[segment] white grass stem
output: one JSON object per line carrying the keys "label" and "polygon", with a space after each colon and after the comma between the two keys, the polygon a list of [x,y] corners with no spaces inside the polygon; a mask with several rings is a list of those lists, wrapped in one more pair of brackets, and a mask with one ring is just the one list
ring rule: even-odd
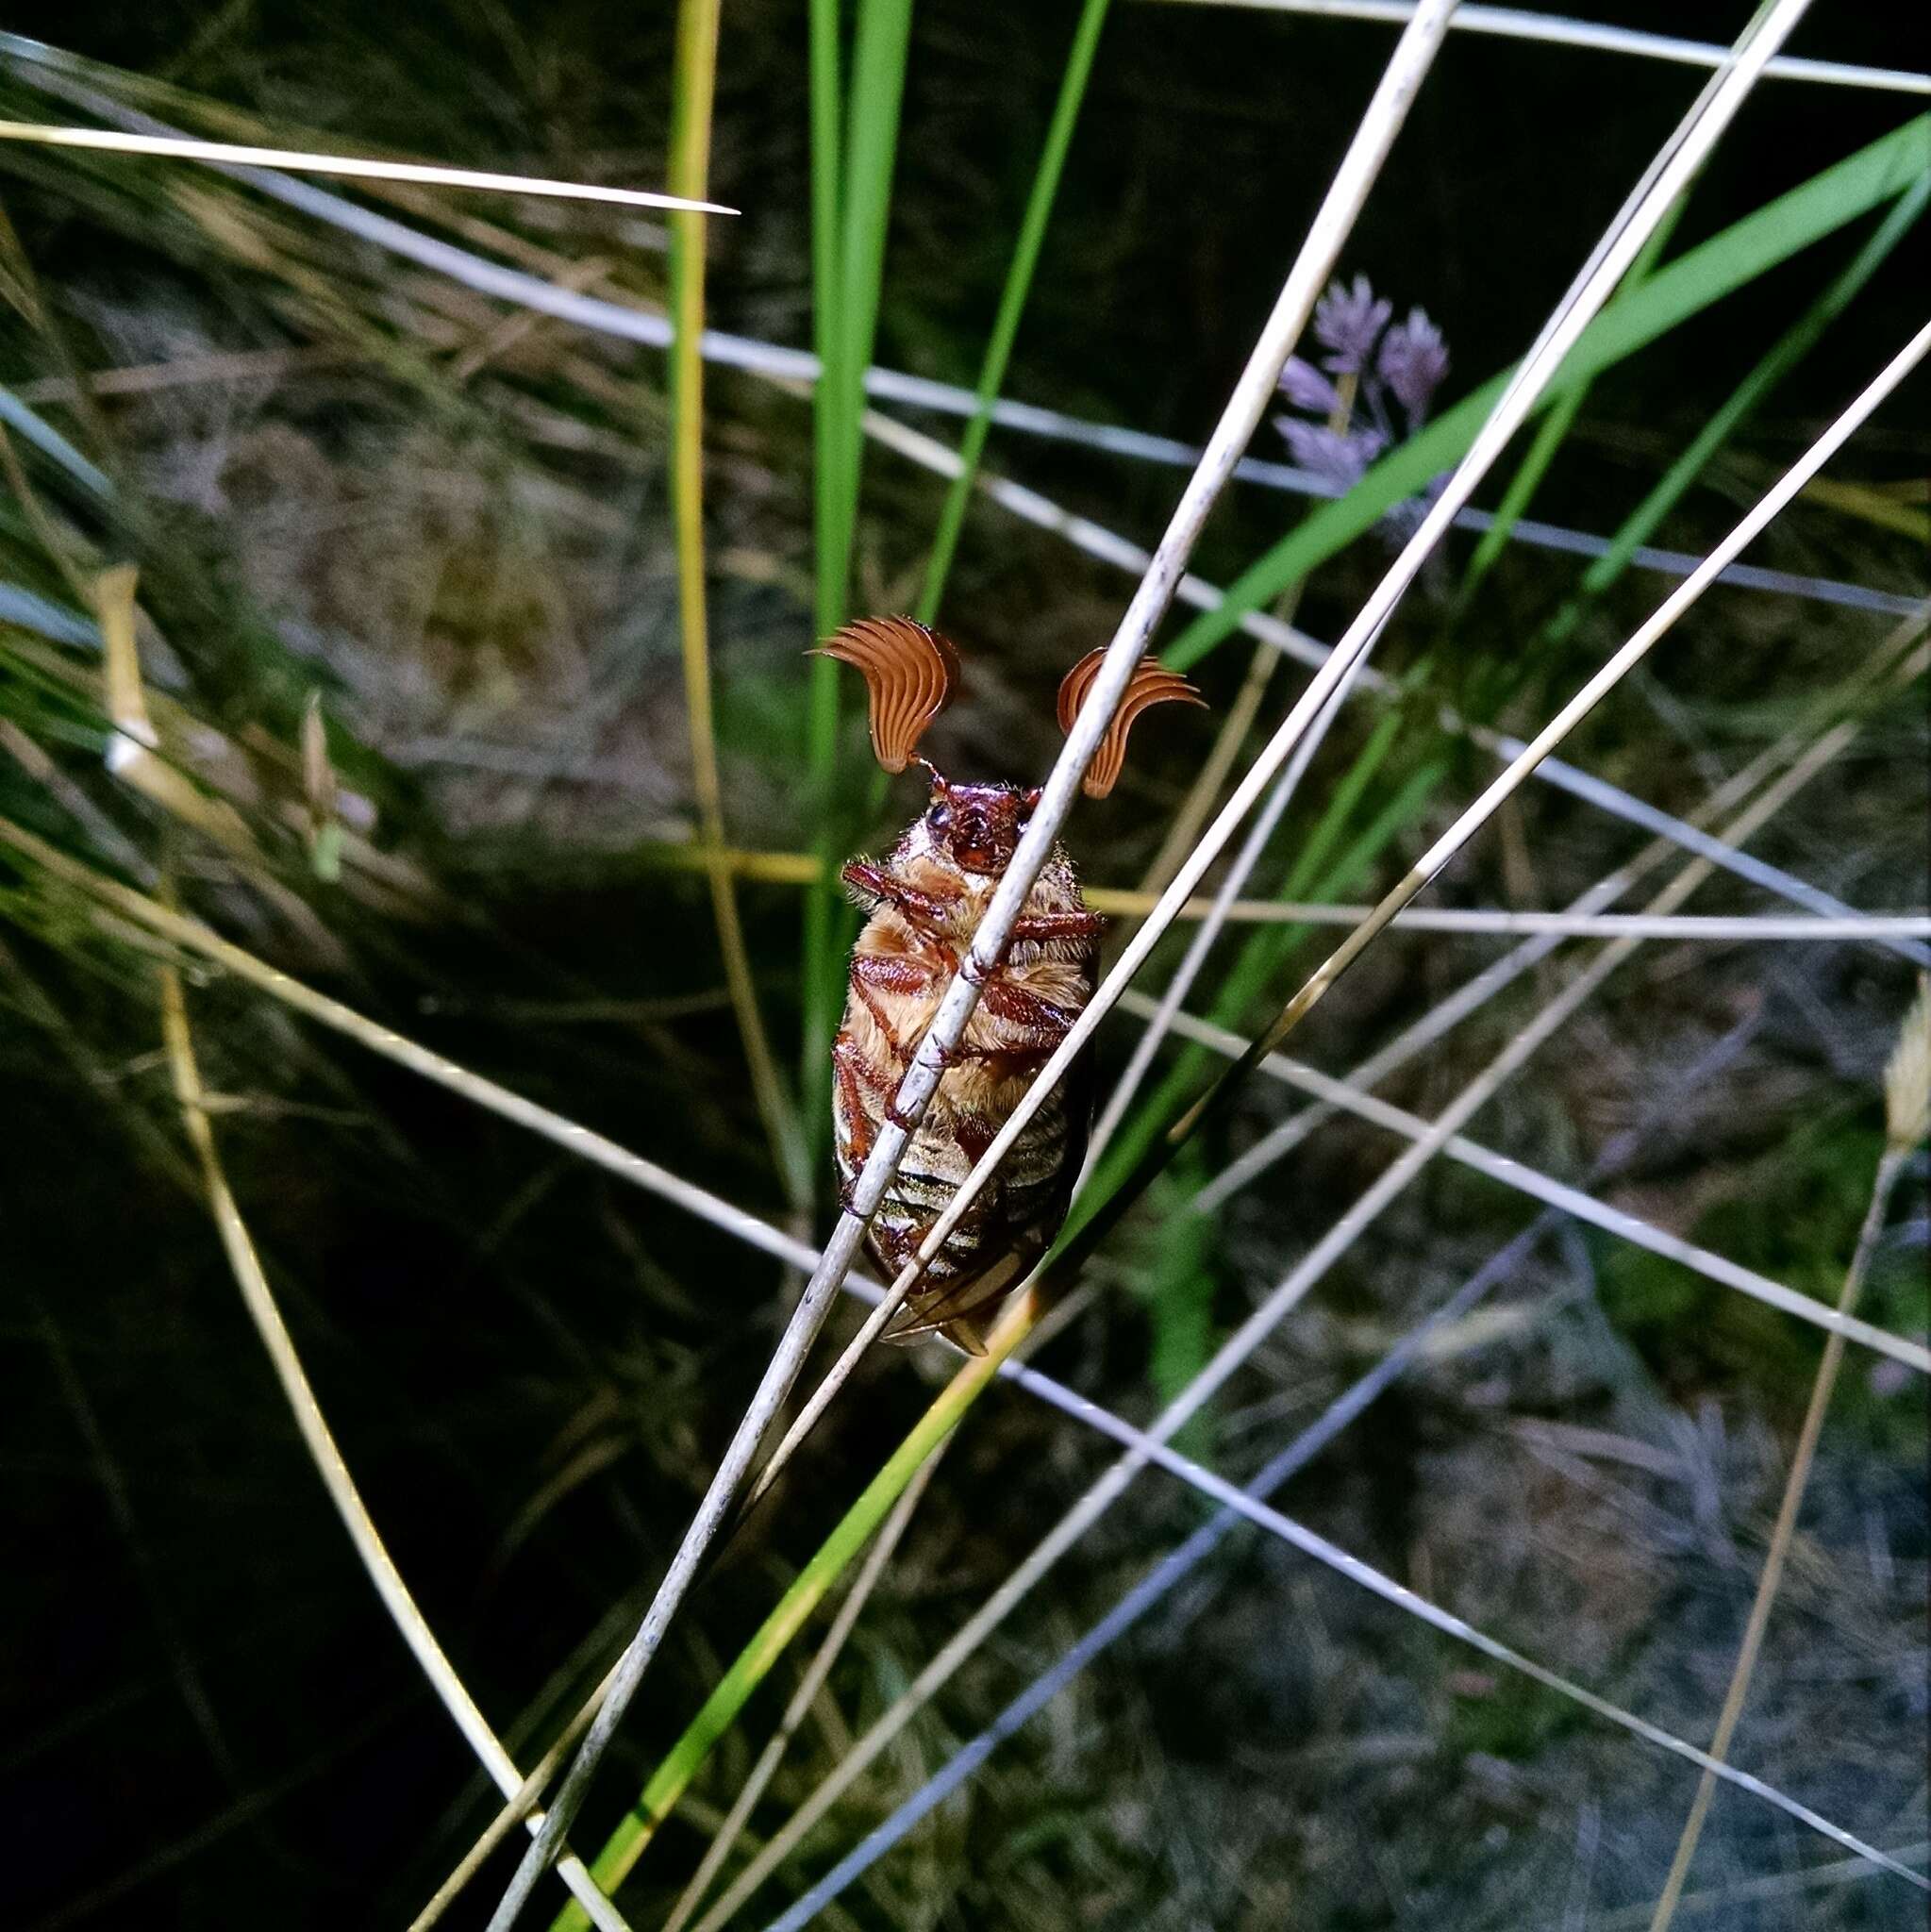
{"label": "white grass stem", "polygon": [[[183,1123],[198,1160],[211,1213],[237,1285],[275,1372],[305,1445],[379,1598],[439,1697],[492,1780],[507,1796],[519,1789],[524,1778],[479,1709],[419,1608],[365,1507],[313,1391],[222,1167],[205,1104],[179,976],[170,966],[160,972],[163,1040]],[[602,1932],[628,1932],[627,1924],[573,1852],[558,1861],[558,1874]],[[540,1824],[534,1813],[528,1822],[533,1832]]]}
{"label": "white grass stem", "polygon": [[176,136],[0,120],[0,141],[238,166],[268,166],[296,173],[386,180],[701,213],[734,214],[739,210],[712,203],[650,192],[455,167],[239,144]]}
{"label": "white grass stem", "polygon": [[[572,1818],[668,1626],[731,1508],[764,1435],[785,1400],[979,997],[980,988],[1005,953],[1011,929],[1073,805],[1081,778],[1157,625],[1170,607],[1187,558],[1273,394],[1275,385],[1446,30],[1455,0],[1425,0],[1401,38],[1246,365],[1107,652],[1085,702],[1047,778],[1030,823],[915,1056],[833,1234],[636,1637],[618,1665],[617,1678],[555,1798],[548,1822],[509,1883],[489,1932],[509,1932]],[[1781,0],[1794,17],[1805,0]]]}
{"label": "white grass stem", "polygon": [[[1715,68],[1722,64],[1728,50],[1719,43],[1692,41],[1601,23],[1485,5],[1461,6],[1453,24],[1458,31],[1647,58],[1669,63]],[[1766,77],[1915,94],[1931,94],[1931,74],[1780,55],[1766,64]],[[1236,8],[1397,25],[1412,13],[1412,0],[1170,0],[1170,3]]]}
{"label": "white grass stem", "polygon": [[1132,1102],[1244,886],[1258,864],[1346,697],[1368,664],[1364,656],[1339,686],[1296,747],[1209,904],[1181,960],[1093,1127],[1080,1181],[1092,1174]]}

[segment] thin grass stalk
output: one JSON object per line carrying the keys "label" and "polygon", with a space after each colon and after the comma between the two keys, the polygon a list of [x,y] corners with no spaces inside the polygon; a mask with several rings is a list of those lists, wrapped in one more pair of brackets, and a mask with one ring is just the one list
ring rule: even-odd
{"label": "thin grass stalk", "polygon": [[[1931,980],[1924,980],[1902,1030],[1887,1076],[1887,1140],[1874,1174],[1870,1202],[1838,1297],[1838,1312],[1849,1315],[1859,1299],[1894,1189],[1912,1152],[1931,1126]],[[1826,1341],[1798,1435],[1764,1562],[1709,1749],[1712,1759],[1727,1760],[1780,1585],[1822,1430],[1842,1362],[1843,1341],[1835,1334]],[[1650,1924],[1651,1932],[1668,1932],[1679,1906],[1718,1779],[1704,1770]]]}
{"label": "thin grass stalk", "polygon": [[[1460,7],[1452,25],[1461,31],[1606,52],[1709,69],[1722,66],[1729,51],[1720,42],[1699,42],[1606,24],[1545,14],[1526,9],[1473,4]],[[1767,77],[1917,94],[1931,94],[1931,74],[1779,55],[1767,64]],[[1240,8],[1396,25],[1412,17],[1415,0],[1172,0],[1172,4]]]}
{"label": "thin grass stalk", "polygon": [[[1718,789],[1699,814],[1713,821],[1756,791],[1756,798],[1723,825],[1718,836],[1723,843],[1740,842],[1754,835],[1854,740],[1857,724],[1845,718],[1805,745],[1800,733],[1788,734]],[[1352,1072],[1348,1082],[1356,1091],[1368,1091],[1430,1046],[1556,949],[1554,937],[1534,939],[1479,974]],[[1209,1213],[1288,1153],[1330,1116],[1331,1109],[1323,1103],[1291,1117],[1225,1169],[1193,1201],[1196,1212]],[[1596,908],[1620,898],[1670,856],[1674,847],[1659,839],[1578,897],[1574,908]],[[1901,664],[1889,658],[1890,687],[1901,691],[1931,669],[1931,646],[1918,644]],[[1678,878],[1692,888],[1710,876],[1714,861],[1700,855]],[[1909,647],[1923,625],[1902,626],[1901,642]],[[1652,911],[1642,917],[1672,917]]]}
{"label": "thin grass stalk", "polygon": [[[1130,941],[888,1291],[899,1306],[1146,957],[1239,823],[1335,690],[1369,648],[1453,517],[1535,406],[1650,232],[1706,157],[1759,75],[1763,60],[1795,25],[1808,0],[1780,0],[1760,11],[1739,45],[1737,60],[1705,90],[1617,213],[1422,522],[1143,924]],[[907,1078],[907,1088],[926,1079],[908,1118],[915,1119],[955,1039],[940,1029],[963,988],[967,1009],[977,992],[968,980],[982,951],[979,941],[950,991]],[[991,920],[1017,874],[1024,891],[1033,872],[1019,873],[1021,859],[1040,860],[1026,846],[1043,827],[1043,802],[980,931],[1004,935]],[[867,1168],[899,1158],[906,1136],[888,1125]],[[844,1242],[843,1266],[859,1237],[850,1213],[841,1223],[827,1258]],[[883,1189],[865,1195],[862,1179],[853,1205],[868,1216]],[[1075,722],[1075,735],[1106,698],[1102,691]],[[906,1114],[907,1091],[903,1087],[895,1108]]]}
{"label": "thin grass stalk", "polygon": [[[1393,923],[1400,931],[1501,937],[1551,933],[1566,937],[1599,937],[1632,931],[1644,937],[1721,942],[1765,941],[1878,942],[1931,935],[1931,913],[1847,913],[1840,915],[1650,915],[1515,908],[1423,908],[1409,905]],[[642,855],[645,865],[676,871],[703,871],[719,862],[735,876],[770,884],[803,885],[817,875],[818,860],[809,853],[726,848],[720,853],[693,841],[653,846]],[[1372,908],[1364,903],[1236,898],[1224,908],[1227,924],[1347,925],[1368,916]],[[1093,910],[1129,918],[1151,912],[1158,895],[1144,890],[1086,885],[1082,894]],[[1208,917],[1218,901],[1193,897],[1177,908],[1174,922],[1197,922]],[[631,1003],[619,1002],[610,1010],[629,1010]]]}
{"label": "thin grass stalk", "polygon": [[[1829,917],[1851,917],[1852,909],[1788,872],[1714,841],[1692,825],[1565,761],[1550,757],[1536,768],[1538,778],[1646,830],[1664,836],[1778,896]],[[1119,534],[1071,513],[1031,490],[982,473],[978,486],[1014,513],[1065,539],[1086,553],[1131,573],[1144,571],[1150,554]],[[1332,649],[1268,613],[1254,609],[1240,616],[1238,627],[1296,661],[1319,668]],[[872,434],[912,460],[945,475],[957,460],[948,446],[874,410],[867,416]],[[1446,708],[1439,715],[1444,728],[1466,737],[1487,754],[1504,761],[1519,754],[1522,741],[1476,725]],[[1206,612],[1218,608],[1227,593],[1190,573],[1181,578],[1177,599]],[[1399,695],[1398,688],[1370,665],[1359,677],[1359,687],[1381,695]],[[1890,942],[1890,949],[1923,966],[1931,967],[1931,951],[1903,940]],[[1922,601],[1906,599],[1895,614],[1909,622],[1923,609]],[[1123,900],[1111,909],[1139,913],[1147,908]],[[1732,564],[1722,581],[1734,582],[1740,566]],[[1684,576],[1702,560],[1685,558]]]}
{"label": "thin grass stalk", "polygon": [[[383,1606],[466,1740],[503,1792],[514,1792],[523,1779],[424,1618],[363,1503],[303,1368],[222,1166],[206,1107],[179,974],[165,965],[158,973],[163,1044],[177,1101],[225,1254],[311,1458]],[[559,1874],[591,1920],[605,1932],[628,1932],[627,1924],[572,1852],[558,1860]]]}
{"label": "thin grass stalk", "polygon": [[959,440],[958,467],[943,503],[916,609],[920,622],[935,623],[999,395],[1105,23],[1111,0],[1083,0],[1052,115],[974,391],[975,407]]}
{"label": "thin grass stalk", "polygon": [[[1659,915],[1511,908],[1424,908],[1409,905],[1392,922],[1392,931],[1492,938],[1552,934],[1564,938],[1608,937],[1630,932],[1645,938],[1715,943],[1870,943],[1931,938],[1931,914],[1876,912],[1830,917],[1819,915]],[[719,853],[694,843],[654,848],[646,862],[672,870],[705,870],[719,861],[732,875],[770,884],[806,885],[817,874],[818,861],[810,853],[754,851],[731,848]],[[1224,922],[1236,925],[1353,925],[1373,909],[1365,903],[1235,898],[1224,907]],[[1156,893],[1136,889],[1083,886],[1083,896],[1090,909],[1114,917],[1137,917],[1150,912],[1157,902]],[[1216,900],[1195,897],[1176,910],[1175,924],[1203,922],[1216,909]],[[632,1003],[617,1002],[608,1007],[610,1012],[628,1012]],[[1123,1005],[1132,1006],[1138,995],[1123,995]]]}
{"label": "thin grass stalk", "polygon": [[[706,844],[717,851],[727,843],[716,746],[707,618],[704,523],[704,368],[700,348],[706,303],[706,216],[678,211],[671,216],[670,282],[674,333],[671,360],[671,492],[674,531],[683,668],[693,791]],[[727,868],[714,861],[707,875],[722,961],[757,1108],[788,1198],[796,1209],[810,1199],[809,1160],[800,1124],[780,1079],[759,1008],[732,877]],[[721,0],[680,0],[672,132],[671,176],[674,192],[702,202],[707,188]]]}
{"label": "thin grass stalk", "polygon": [[1609,549],[1589,566],[1573,596],[1556,610],[1529,647],[1559,644],[1572,636],[1592,602],[1602,597],[1623,575],[1631,558],[1739,426],[1803,359],[1920,220],[1931,196],[1931,170],[1904,191],[1852,258],[1826,285],[1797,321],[1707,418],[1693,440],[1612,535]]}
{"label": "thin grass stalk", "polygon": [[[812,324],[817,367],[812,397],[814,453],[813,496],[816,633],[828,637],[843,622],[850,553],[846,506],[856,494],[844,475],[845,447],[837,399],[851,379],[845,371],[840,241],[842,228],[841,35],[840,0],[809,0]],[[801,1095],[807,1119],[821,1114],[816,1041],[834,991],[821,984],[831,943],[837,899],[829,875],[840,858],[833,808],[839,739],[840,695],[838,666],[827,658],[812,658],[807,672],[807,784],[824,883],[807,895],[803,923]]]}
{"label": "thin grass stalk", "polygon": [[[1824,1331],[1832,1341],[1856,1341],[1893,1359],[1908,1359],[1923,1372],[1931,1373],[1931,1349],[1854,1317],[1839,1318],[1809,1295],[1695,1243],[1458,1133],[1441,1144],[1442,1156],[1511,1190],[1556,1208],[1571,1217]],[[1257,1063],[1259,1072],[1323,1103],[1324,1113],[1342,1110],[1412,1141],[1423,1140],[1431,1123],[1410,1111],[1373,1097],[1356,1086],[1275,1052]],[[1250,1042],[1232,1030],[1182,1012],[1174,1018],[1174,1030],[1185,1038],[1238,1062]],[[1129,994],[1126,1005],[1148,1016],[1158,1010],[1152,1001]],[[1205,1213],[1202,1192],[1187,1205],[1186,1213]],[[1233,1190],[1216,1188],[1212,1205],[1223,1203]]]}
{"label": "thin grass stalk", "polygon": [[[1260,641],[1252,655],[1242,684],[1219,730],[1208,754],[1175,813],[1140,883],[1143,890],[1157,892],[1169,883],[1202,830],[1257,717],[1278,655]],[[1345,431],[1357,399],[1359,377],[1354,371],[1340,373],[1335,385],[1337,399],[1326,426],[1337,435]],[[1275,602],[1272,615],[1277,624],[1291,626],[1307,582],[1304,578],[1290,586]],[[1331,709],[1317,729],[1323,733],[1334,714]]]}
{"label": "thin grass stalk", "polygon": [[1367,664],[1364,656],[1340,684],[1302,738],[1255,820],[1179,963],[1091,1130],[1082,1178],[1095,1173],[1185,999],[1193,985],[1238,897],[1269,846],[1308,768]]}
{"label": "thin grass stalk", "polygon": [[0,141],[243,166],[267,166],[300,173],[418,183],[536,196],[610,203],[636,208],[736,215],[737,209],[680,195],[458,168],[221,142],[179,137],[0,121]]}
{"label": "thin grass stalk", "polygon": [[880,1579],[944,1453],[943,1441],[913,1474],[877,1534],[833,1622],[804,1673],[777,1724],[692,1875],[663,1924],[662,1932],[682,1932],[731,1852],[781,1762],[791,1740],[824,1685],[863,1608]]}
{"label": "thin grass stalk", "polygon": [[[1169,883],[1197,838],[1224,787],[1254,724],[1282,654],[1266,641],[1258,641],[1253,650],[1242,683],[1217,731],[1213,742],[1140,883],[1150,908],[1157,893]],[[1284,598],[1271,615],[1283,625],[1291,625],[1293,612]]]}
{"label": "thin grass stalk", "polygon": [[[1134,596],[1046,782],[1028,826],[916,1055],[840,1221],[633,1643],[619,1665],[619,1675],[555,1799],[548,1823],[506,1891],[490,1932],[508,1932],[541,1875],[544,1858],[568,1826],[670,1621],[728,1515],[764,1434],[787,1397],[888,1184],[977,1002],[980,988],[1006,950],[1012,925],[1074,801],[1074,792],[1183,571],[1185,560],[1262,412],[1351,224],[1440,41],[1453,0],[1425,7],[1404,36],[1224,414],[1157,550],[1154,566]],[[1784,0],[1794,14],[1804,0]]]}

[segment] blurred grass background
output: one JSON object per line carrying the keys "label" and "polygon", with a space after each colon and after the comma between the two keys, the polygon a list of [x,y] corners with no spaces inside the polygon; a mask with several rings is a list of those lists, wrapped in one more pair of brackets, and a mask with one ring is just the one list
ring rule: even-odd
{"label": "blurred grass background", "polygon": [[[669,358],[514,312],[218,176],[175,163],[0,150],[0,810],[350,1003],[769,1218],[800,1212],[758,1115],[705,879],[659,849],[697,837],[671,480]],[[356,1568],[263,1364],[200,1199],[158,1046],[154,943],[28,863],[0,858],[0,1078],[6,1082],[6,1789],[27,1855],[1,1881],[7,1922],[35,1926],[405,1922],[474,1835],[485,1789]],[[573,1159],[188,965],[196,1041],[224,1161],[367,1500],[481,1706],[514,1747],[546,1736],[597,1677],[658,1573],[759,1368],[782,1313],[776,1266]],[[1694,1777],[1435,1640],[1279,1548],[1236,1541],[844,1901],[866,1927],[1620,1924],[1670,1853]],[[707,371],[702,535],[722,808],[736,844],[832,853],[888,836],[907,797],[879,795],[849,703],[836,725],[799,653],[841,611],[912,608],[945,485],[857,438],[863,362],[976,382],[1074,42],[1077,11],[938,1],[911,15],[896,116],[874,77],[891,67],[896,8],[868,5],[846,63],[848,254],[813,262],[814,171],[804,9],[727,8],[720,38],[709,180],[744,215],[708,224],[707,319],[804,346],[818,337],[843,415],[729,369]],[[1760,1559],[1818,1339],[1650,1255],[1571,1230],[1295,1484],[1297,1515],[1482,1624],[1693,1739],[1706,1733]],[[1094,420],[1194,441],[1205,431],[1385,56],[1383,29],[1238,11],[1122,6],[1106,19],[1004,391]],[[1882,1141],[1878,1076],[1911,987],[1905,963],[1872,948],[1655,945],[1484,1115],[1490,1142],[1566,1178],[1644,1122],[1642,1152],[1609,1186],[1649,1219],[1827,1300],[1852,1247]],[[158,7],[12,23],[116,69],[80,83],[162,119],[233,139],[392,152],[630,185],[667,178],[673,22],[587,8]],[[1693,87],[1669,68],[1490,41],[1451,40],[1343,267],[1449,342],[1449,402],[1527,340]],[[1738,1760],[1888,1846],[1923,1840],[1926,1550],[1923,1391],[1855,1353],[1834,1411]],[[1488,774],[1434,723],[1442,695],[1496,723],[1532,724],[1655,604],[1664,580],[1635,571],[1589,603],[1564,638],[1545,628],[1576,592],[1581,562],[1512,545],[1459,608],[1464,535],[1379,660],[1408,699],[1333,733],[1262,890],[1348,898],[1386,884]],[[1267,1129],[1284,1106],[1257,1091],[1089,1270],[1100,1292],[1046,1357],[1061,1378],[1144,1417],[1386,1161],[1386,1139],[1335,1123],[1207,1224],[1181,1224],[1183,1195]],[[971,1419],[781,1773],[793,1803],[1099,1466],[1099,1448],[1013,1393]],[[1718,591],[1573,748],[1579,762],[1674,811],[1797,721],[1825,714],[1893,621],[1810,602]],[[1526,1211],[1491,1184],[1436,1167],[1354,1250],[1189,1445],[1240,1477],[1507,1239]],[[1880,225],[1880,212],[1605,371],[1581,403],[1535,494],[1533,514],[1607,533]],[[982,500],[970,505],[939,616],[968,651],[969,694],[938,733],[939,757],[970,775],[1036,773],[1060,672],[1111,632],[1128,580]],[[589,1846],[928,1391],[911,1360],[873,1362],[808,1466],[678,1627],[579,1839]],[[1149,1477],[813,1840],[812,1870],[885,1811],[1197,1520],[1197,1507]],[[1752,845],[1864,909],[1926,900],[1923,678],[1876,705],[1846,751]],[[1923,308],[1915,229],[1704,465],[1654,540],[1704,548],[1894,347]],[[1925,589],[1922,380],[1756,560],[1919,596]],[[651,308],[674,295],[668,230],[633,210],[330,188],[574,287]],[[1663,258],[1673,259],[1907,119],[1883,95],[1768,82],[1697,184]],[[1781,1881],[1710,1908],[1725,1925],[1905,1925],[1917,1906],[1885,1881],[1808,1886],[1819,1859],[1775,1815],[1719,1797],[1697,1881]],[[1445,895],[1466,905],[1563,905],[1639,841],[1575,801],[1539,790],[1476,846]],[[1091,881],[1136,884],[1161,846],[1248,653],[1237,643],[1197,672],[1217,715],[1139,742],[1116,798],[1081,809],[1072,841]],[[795,883],[736,888],[762,1020],[830,1206],[808,1006],[839,953],[828,900],[802,973]],[[1395,936],[1376,947],[1302,1043],[1343,1072],[1492,955],[1493,942]],[[1176,473],[993,431],[987,464],[1146,542],[1177,487]],[[162,755],[144,791],[106,770],[99,574],[139,567],[141,664]],[[789,1689],[781,1671],[623,1896],[655,1924],[695,1861]],[[1233,1024],[1275,1006],[1318,953],[1284,935],[1224,941],[1202,1009]],[[1863,1311],[1897,1332],[1927,1328],[1922,1156],[1881,1245]],[[1534,1004],[1535,976],[1389,1090],[1426,1114]],[[1227,583],[1307,512],[1280,493],[1234,492],[1196,561]],[[1344,625],[1387,553],[1371,535],[1307,580],[1295,621],[1320,638]],[[1883,8],[1822,11],[1798,50],[1900,58]],[[0,116],[88,119],[0,62]],[[1683,1094],[1672,1074],[1736,1035],[1722,1075]],[[1698,910],[1762,902],[1718,880]]]}

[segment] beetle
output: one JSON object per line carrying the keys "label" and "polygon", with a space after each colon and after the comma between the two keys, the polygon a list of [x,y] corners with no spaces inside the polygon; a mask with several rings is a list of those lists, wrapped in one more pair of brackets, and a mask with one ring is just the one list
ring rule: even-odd
{"label": "beetle", "polygon": [[[904,616],[859,620],[840,630],[816,652],[855,667],[866,680],[871,744],[879,764],[895,776],[916,762],[929,776],[928,801],[883,861],[858,858],[842,868],[841,882],[867,918],[851,955],[846,1005],[832,1051],[834,1138],[842,1201],[847,1203],[896,1093],[1040,799],[1040,791],[1003,783],[956,783],[915,751],[925,731],[959,687],[959,654],[943,634]],[[1092,995],[1103,920],[1086,907],[1071,857],[1056,842],[1024,902],[1003,959],[985,980],[978,1004],[869,1228],[867,1247],[890,1279],[908,1261]],[[937,1328],[972,1353],[984,1353],[977,1318],[1006,1295],[1045,1252],[1064,1218],[1090,1129],[1090,1087],[1082,1065],[1041,1106],[932,1260],[886,1336],[904,1342]],[[1120,774],[1130,724],[1150,705],[1204,701],[1184,676],[1142,658],[1084,776],[1085,792],[1104,798]],[[1058,688],[1057,723],[1068,731],[1100,669],[1103,648],[1079,660]]]}

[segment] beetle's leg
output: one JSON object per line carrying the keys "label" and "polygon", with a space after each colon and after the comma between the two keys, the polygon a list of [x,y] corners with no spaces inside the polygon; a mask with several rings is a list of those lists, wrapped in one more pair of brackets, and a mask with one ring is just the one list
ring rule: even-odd
{"label": "beetle's leg", "polygon": [[1101,936],[1105,923],[1102,915],[1087,910],[1022,915],[1014,924],[1010,937],[1014,941],[1068,940],[1095,941]]}
{"label": "beetle's leg", "polygon": [[879,867],[857,859],[844,865],[841,874],[841,882],[871,905],[891,904],[920,930],[935,936],[947,918],[951,908],[936,895],[904,882]]}
{"label": "beetle's leg", "polygon": [[1077,1012],[1045,999],[1001,974],[987,980],[981,994],[981,1008],[994,1016],[1056,1041],[1067,1035],[1077,1017]]}
{"label": "beetle's leg", "polygon": [[911,1048],[899,1038],[896,1023],[879,994],[918,994],[927,991],[938,975],[937,969],[912,956],[856,953],[850,961],[849,981],[854,996],[866,1008],[896,1059],[902,1064],[909,1060]]}
{"label": "beetle's leg", "polygon": [[[856,1044],[841,1033],[834,1045],[832,1054],[838,1110],[846,1120],[849,1139],[848,1158],[860,1168],[869,1157],[876,1136],[874,1118],[865,1108],[861,1088],[870,1071]],[[841,1183],[841,1205],[849,1205],[841,1199],[849,1187]]]}

